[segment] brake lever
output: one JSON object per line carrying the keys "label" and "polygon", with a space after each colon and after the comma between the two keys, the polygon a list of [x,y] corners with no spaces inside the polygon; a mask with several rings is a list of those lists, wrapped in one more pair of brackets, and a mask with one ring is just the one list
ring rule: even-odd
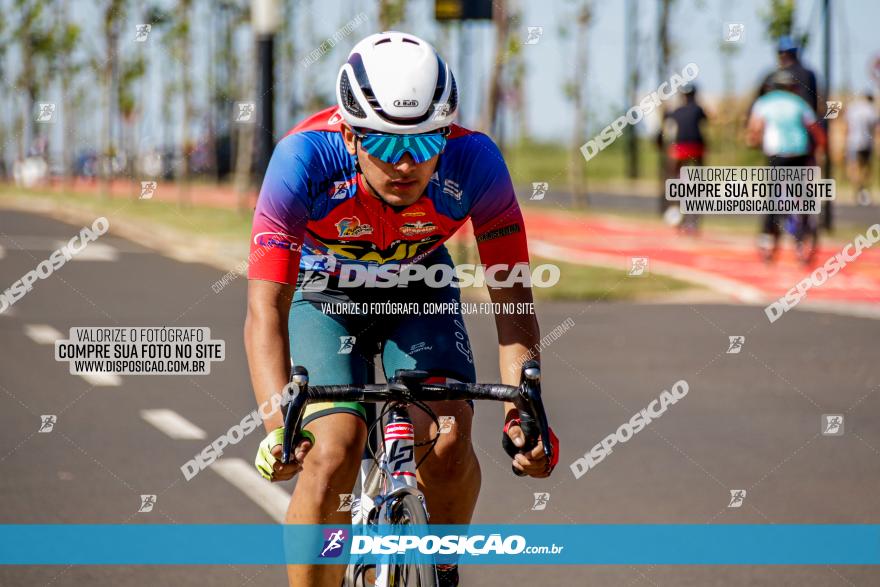
{"label": "brake lever", "polygon": [[[288,406],[284,421],[284,429],[281,460],[282,464],[289,464],[293,445],[296,437],[301,436],[298,431],[295,435],[294,431],[297,427],[302,411],[301,409],[293,409],[297,402],[291,400]],[[297,387],[297,394],[294,399],[307,391],[309,379],[308,372],[305,367],[299,366],[294,366],[291,382]]]}
{"label": "brake lever", "polygon": [[[521,429],[525,438],[524,447],[516,447],[505,434],[504,443],[505,451],[512,457],[519,453],[530,451],[537,443],[539,436],[542,442],[544,453],[548,460],[552,462],[552,445],[549,435],[549,426],[541,398],[540,369],[537,361],[529,361],[523,365],[520,388],[520,399],[525,409],[518,409]],[[512,472],[517,476],[527,475],[512,466]]]}

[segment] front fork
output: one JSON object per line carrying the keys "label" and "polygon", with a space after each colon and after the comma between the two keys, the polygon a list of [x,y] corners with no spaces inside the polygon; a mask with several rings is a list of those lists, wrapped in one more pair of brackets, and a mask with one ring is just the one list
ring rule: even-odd
{"label": "front fork", "polygon": [[[377,525],[390,525],[394,514],[393,507],[398,498],[405,494],[414,494],[424,506],[424,497],[417,484],[415,455],[414,428],[405,405],[396,403],[390,407],[386,420],[383,424],[383,451],[379,457],[378,471],[375,467],[372,456],[366,450],[362,459],[360,471],[361,487],[361,495],[356,507],[352,508],[352,524]],[[382,587],[388,584],[391,557],[385,562],[376,566],[375,587]]]}

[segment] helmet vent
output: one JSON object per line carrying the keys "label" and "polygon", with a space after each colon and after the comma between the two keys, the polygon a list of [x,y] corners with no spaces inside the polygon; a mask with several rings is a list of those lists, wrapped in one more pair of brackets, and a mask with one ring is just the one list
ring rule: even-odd
{"label": "helmet vent", "polygon": [[458,96],[457,87],[454,76],[450,74],[451,82],[451,89],[448,101],[449,107],[449,112],[454,112],[457,108],[458,100]]}
{"label": "helmet vent", "polygon": [[347,72],[343,72],[341,76],[340,85],[340,93],[343,105],[348,112],[354,117],[363,119],[367,118],[366,114],[358,103],[352,91]]}

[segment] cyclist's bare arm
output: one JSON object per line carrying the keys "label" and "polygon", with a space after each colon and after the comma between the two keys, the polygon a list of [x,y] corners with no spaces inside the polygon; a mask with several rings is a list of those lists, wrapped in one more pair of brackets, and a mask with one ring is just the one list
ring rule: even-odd
{"label": "cyclist's bare arm", "polygon": [[[287,321],[294,287],[289,285],[260,280],[250,280],[248,284],[247,314],[245,322],[245,344],[252,384],[258,405],[270,401],[272,396],[282,390],[289,380],[290,367],[288,330]],[[264,421],[267,432],[284,425],[280,410]]]}
{"label": "cyclist's bare arm", "polygon": [[[249,369],[256,399],[258,405],[274,405],[271,401],[272,396],[282,391],[289,381],[290,365],[288,326],[288,316],[295,286],[261,280],[249,280],[248,285],[248,297],[244,336]],[[273,480],[286,480],[292,478],[301,468],[301,463],[312,445],[307,440],[297,447],[295,461],[287,465],[275,463]],[[283,417],[278,409],[263,421],[267,432],[283,427]],[[282,446],[278,444],[271,449],[272,456],[280,459]]]}
{"label": "cyclist's bare arm", "polygon": [[[528,359],[540,360],[538,349],[540,334],[537,318],[533,312],[525,311],[519,313],[496,314],[495,320],[499,344],[499,358],[501,377],[501,383],[514,386],[519,385],[522,365]],[[533,301],[531,289],[519,284],[514,286],[495,289],[489,288],[490,297],[494,303],[507,304],[514,303],[514,308],[531,309]],[[530,453],[517,455],[513,462],[514,467],[533,477],[547,477],[547,460],[540,440]],[[517,446],[521,446],[524,440],[523,434],[518,426],[510,426],[508,434]],[[513,403],[504,403],[504,419],[505,423],[519,416],[517,410]],[[507,279],[502,273],[500,279]]]}
{"label": "cyclist's bare arm", "polygon": [[752,113],[749,119],[746,131],[746,142],[749,147],[757,147],[761,145],[764,129],[764,123],[763,119],[753,113]]}

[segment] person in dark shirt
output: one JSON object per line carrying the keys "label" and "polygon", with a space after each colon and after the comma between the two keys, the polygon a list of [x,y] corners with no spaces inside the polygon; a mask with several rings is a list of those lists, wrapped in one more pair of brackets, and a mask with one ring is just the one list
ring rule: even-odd
{"label": "person in dark shirt", "polygon": [[795,92],[808,103],[815,113],[819,115],[818,106],[818,100],[817,79],[815,73],[802,64],[799,57],[799,45],[792,37],[787,35],[779,38],[777,45],[778,69],[768,74],[763,80],[758,92],[757,98],[772,90],[772,76],[779,70],[787,71],[793,75],[796,81]]}
{"label": "person in dark shirt", "polygon": [[[685,84],[681,89],[684,99],[684,104],[666,115],[664,129],[673,138],[668,147],[667,158],[669,165],[668,174],[670,178],[678,178],[683,166],[703,166],[706,146],[700,124],[708,118],[696,99],[696,87],[692,84]],[[668,207],[665,216],[668,222],[678,226],[683,232],[697,233],[699,216],[691,214],[681,215],[676,207]]]}

